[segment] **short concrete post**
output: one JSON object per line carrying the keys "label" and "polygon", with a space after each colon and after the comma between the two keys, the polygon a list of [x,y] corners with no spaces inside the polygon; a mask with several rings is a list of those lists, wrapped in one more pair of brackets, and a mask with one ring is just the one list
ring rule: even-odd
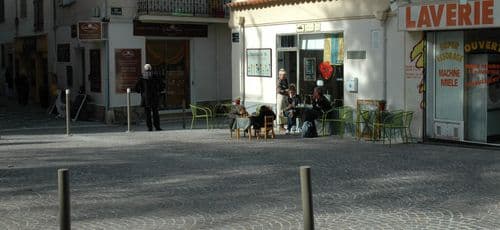
{"label": "short concrete post", "polygon": [[66,133],[69,137],[70,133],[70,121],[71,117],[70,112],[71,107],[70,102],[70,89],[66,89],[65,91],[66,97],[65,96],[66,102]]}
{"label": "short concrete post", "polygon": [[312,197],[311,189],[310,170],[310,166],[301,166],[300,169],[301,196],[302,200],[303,213],[304,223],[304,230],[313,230],[314,228],[313,204]]}
{"label": "short concrete post", "polygon": [[131,89],[129,88],[127,88],[127,118],[127,132],[130,132],[131,130],[131,113],[130,106],[131,102],[130,97]]}
{"label": "short concrete post", "polygon": [[59,204],[59,218],[60,230],[71,230],[70,200],[69,177],[69,170],[67,169],[59,169],[58,172],[58,182]]}

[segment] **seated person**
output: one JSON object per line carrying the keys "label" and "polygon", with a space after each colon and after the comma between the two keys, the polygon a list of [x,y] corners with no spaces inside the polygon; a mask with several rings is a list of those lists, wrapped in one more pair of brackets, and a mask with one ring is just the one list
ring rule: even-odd
{"label": "seated person", "polygon": [[296,120],[298,111],[296,107],[297,106],[301,103],[300,97],[296,94],[296,90],[295,85],[291,84],[288,91],[289,95],[287,99],[288,101],[288,105],[284,110],[284,114],[286,118],[287,116],[287,129],[286,134],[289,134],[293,127],[297,126],[296,125]]}
{"label": "seated person", "polygon": [[315,121],[316,119],[320,119],[322,117],[323,113],[331,109],[331,107],[330,103],[326,97],[324,96],[320,87],[315,87],[313,91],[312,102],[312,109],[308,109],[304,111],[303,118],[304,121],[309,121],[314,125],[315,125]]}
{"label": "seated person", "polygon": [[245,114],[248,115],[244,106],[240,104],[241,102],[240,98],[239,97],[235,99],[232,106],[231,105],[231,110],[228,115],[228,116],[231,120],[230,121],[229,128],[232,129],[233,129],[236,118],[240,117]]}
{"label": "seated person", "polygon": [[242,117],[248,117],[249,115],[249,114],[244,106],[241,106],[239,109],[239,116]]}
{"label": "seated person", "polygon": [[266,106],[264,105],[260,107],[258,115],[252,118],[251,121],[251,127],[252,125],[254,129],[257,130],[264,126],[264,122],[265,116],[272,116],[274,121],[276,119],[276,115],[269,106]]}

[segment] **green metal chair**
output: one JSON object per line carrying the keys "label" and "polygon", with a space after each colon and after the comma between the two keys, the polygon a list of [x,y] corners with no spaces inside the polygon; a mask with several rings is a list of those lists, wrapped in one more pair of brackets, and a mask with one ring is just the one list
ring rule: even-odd
{"label": "green metal chair", "polygon": [[367,137],[371,138],[373,137],[373,133],[375,120],[375,115],[376,115],[375,111],[371,110],[366,110],[360,109],[362,110],[358,110],[356,121],[356,131],[357,139],[359,140],[363,137]]}
{"label": "green metal chair", "polygon": [[214,122],[216,127],[221,127],[218,125],[228,123],[229,115],[231,111],[232,107],[232,104],[230,103],[219,103],[217,104],[216,104],[212,112],[213,112],[213,116]]}
{"label": "green metal chair", "polygon": [[389,145],[393,144],[392,143],[392,139],[395,138],[396,131],[399,131],[403,140],[403,141],[407,140],[406,136],[405,123],[405,118],[406,112],[402,111],[396,111],[385,117],[381,124],[380,123],[374,124],[381,130],[382,134],[381,134],[383,142],[384,143],[385,143],[385,139],[386,137],[389,141]]}
{"label": "green metal chair", "polygon": [[411,141],[413,141],[413,138],[411,132],[411,125],[413,118],[414,111],[405,111],[404,114],[404,134],[406,139],[406,143],[409,143],[409,139]]}
{"label": "green metal chair", "polygon": [[205,119],[206,121],[207,129],[210,129],[210,122],[209,122],[212,118],[212,111],[208,108],[200,106],[195,106],[197,105],[190,104],[191,111],[192,113],[192,115],[191,130],[193,127],[196,119]]}
{"label": "green metal chair", "polygon": [[[339,133],[342,139],[344,134],[346,125],[352,125],[353,123],[353,110],[351,107],[347,106],[342,106],[340,107],[334,108],[324,113],[322,121],[323,125],[323,135],[326,135],[326,124],[331,122],[335,124],[338,124],[339,128]],[[330,117],[335,114],[338,114],[338,118],[328,118],[328,114],[330,114]]]}

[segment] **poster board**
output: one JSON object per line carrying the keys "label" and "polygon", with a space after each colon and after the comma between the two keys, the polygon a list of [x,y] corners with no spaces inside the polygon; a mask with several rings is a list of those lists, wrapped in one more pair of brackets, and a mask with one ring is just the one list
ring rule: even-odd
{"label": "poster board", "polygon": [[316,79],[316,58],[304,58],[304,81],[315,81]]}
{"label": "poster board", "polygon": [[134,88],[137,81],[138,77],[141,73],[141,49],[115,49],[115,60],[116,82],[116,93],[126,93],[126,88]]}
{"label": "poster board", "polygon": [[271,53],[272,49],[268,48],[261,49],[246,49],[247,67],[247,76],[252,77],[272,77],[271,71],[272,69]]}

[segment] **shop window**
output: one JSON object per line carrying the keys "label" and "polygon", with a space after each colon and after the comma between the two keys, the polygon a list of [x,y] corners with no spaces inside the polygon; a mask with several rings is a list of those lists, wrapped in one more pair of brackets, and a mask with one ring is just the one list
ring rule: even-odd
{"label": "shop window", "polygon": [[285,36],[280,36],[279,41],[279,47],[282,48],[291,48],[296,47],[296,35],[283,35]]}

